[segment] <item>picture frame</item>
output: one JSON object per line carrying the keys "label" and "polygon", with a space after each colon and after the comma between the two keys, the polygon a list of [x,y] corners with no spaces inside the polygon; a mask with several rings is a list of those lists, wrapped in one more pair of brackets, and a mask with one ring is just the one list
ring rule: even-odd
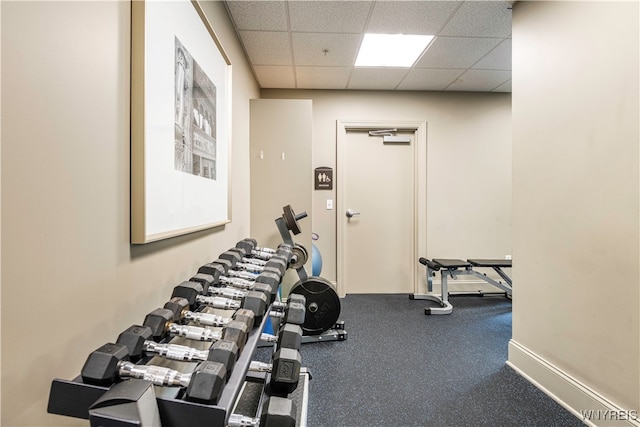
{"label": "picture frame", "polygon": [[231,62],[198,2],[194,1],[175,1],[133,0],[131,4],[131,197],[131,244],[144,244],[231,223],[230,177],[231,135]]}

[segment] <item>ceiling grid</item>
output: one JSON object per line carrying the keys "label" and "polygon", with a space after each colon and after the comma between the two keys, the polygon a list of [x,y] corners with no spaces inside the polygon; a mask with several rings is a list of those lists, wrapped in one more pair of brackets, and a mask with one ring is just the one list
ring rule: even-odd
{"label": "ceiling grid", "polygon": [[[267,0],[248,1],[240,0],[226,0],[225,4],[257,81],[262,88],[386,90],[509,92],[511,91],[511,1],[359,1]],[[359,47],[366,32],[394,34],[427,34],[436,36],[411,68],[354,67]]]}

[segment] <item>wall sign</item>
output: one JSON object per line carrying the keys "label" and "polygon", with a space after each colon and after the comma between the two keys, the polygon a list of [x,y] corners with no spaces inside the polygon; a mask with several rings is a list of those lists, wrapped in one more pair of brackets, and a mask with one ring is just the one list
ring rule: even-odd
{"label": "wall sign", "polygon": [[333,190],[333,169],[328,167],[317,167],[314,172],[315,180],[314,178],[315,184],[315,190]]}

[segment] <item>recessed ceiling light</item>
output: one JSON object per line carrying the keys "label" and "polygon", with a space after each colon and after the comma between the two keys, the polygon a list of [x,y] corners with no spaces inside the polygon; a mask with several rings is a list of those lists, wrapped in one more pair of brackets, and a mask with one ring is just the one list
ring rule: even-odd
{"label": "recessed ceiling light", "polygon": [[356,67],[411,67],[435,36],[429,35],[380,34],[366,33],[364,37],[355,64]]}

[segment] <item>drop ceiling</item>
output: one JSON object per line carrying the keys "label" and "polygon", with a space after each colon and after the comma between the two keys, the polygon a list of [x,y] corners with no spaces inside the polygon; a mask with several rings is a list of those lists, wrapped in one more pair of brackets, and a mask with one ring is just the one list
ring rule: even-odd
{"label": "drop ceiling", "polygon": [[[448,91],[511,92],[511,1],[317,1],[303,0],[281,1],[255,1],[227,0],[225,4],[253,72],[261,88]],[[411,68],[356,68],[354,62],[363,37],[366,32],[381,33],[427,34],[436,36],[427,49]]]}

